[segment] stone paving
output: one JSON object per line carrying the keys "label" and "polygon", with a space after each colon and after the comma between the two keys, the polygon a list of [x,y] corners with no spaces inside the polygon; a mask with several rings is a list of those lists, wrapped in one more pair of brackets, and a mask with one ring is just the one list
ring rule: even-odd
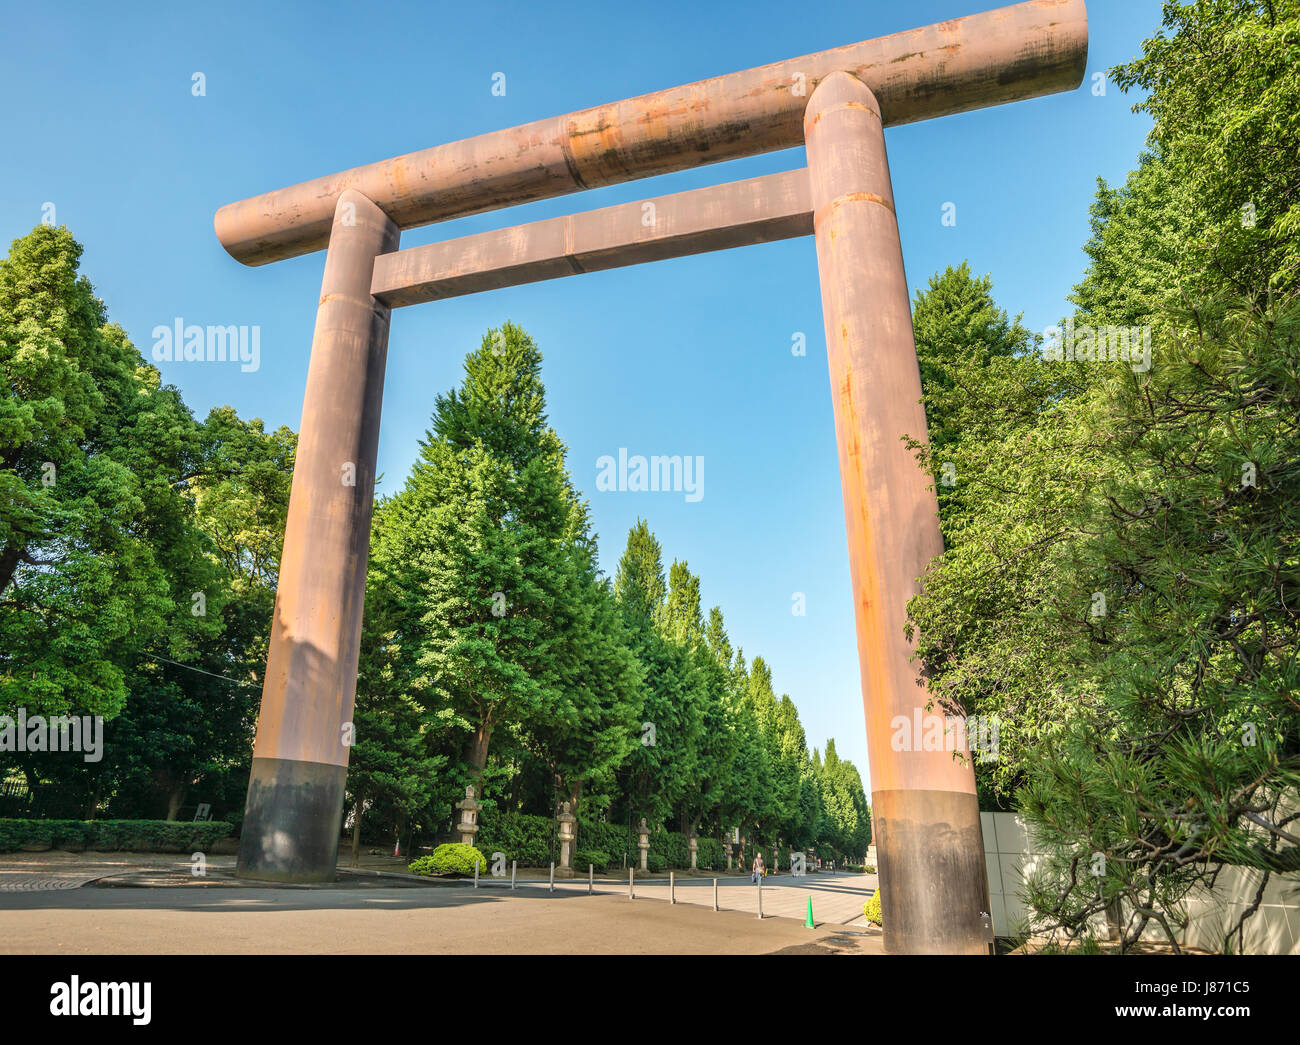
{"label": "stone paving", "polygon": [[[806,919],[808,899],[812,897],[815,924],[849,925],[862,921],[864,903],[873,893],[877,885],[876,875],[824,874],[782,875],[766,878],[762,889],[763,917],[792,918],[802,922]],[[758,915],[759,889],[746,877],[720,877],[718,888],[719,909]],[[676,880],[673,891],[677,903],[713,907],[713,879],[709,877],[687,877]],[[634,878],[633,888],[636,900],[669,901],[669,882],[667,876]],[[594,892],[628,895],[627,880],[595,879],[592,887]],[[555,893],[587,892],[588,884],[584,876],[576,879],[555,881]],[[517,892],[523,895],[549,890],[548,882],[531,879],[517,881]],[[479,889],[509,889],[509,879],[483,878]]]}
{"label": "stone paving", "polygon": [[0,893],[16,892],[60,891],[80,888],[103,878],[138,871],[144,868],[175,867],[189,867],[188,857],[177,855],[84,852],[76,853],[57,851],[6,854],[0,855]]}
{"label": "stone paving", "polygon": [[[252,884],[233,879],[234,856],[213,856],[208,859],[209,882],[190,882],[190,859],[181,854],[108,853],[48,851],[0,855],[0,893],[74,890],[93,883],[146,885],[227,884],[236,888]],[[812,873],[800,877],[787,874],[766,877],[761,891],[763,916],[805,921],[809,896],[813,900],[814,921],[819,925],[862,925],[862,905],[877,887],[876,875]],[[718,904],[721,910],[757,915],[760,892],[748,876],[719,875]],[[700,875],[676,878],[674,890],[676,903],[713,908],[713,877]],[[634,881],[635,899],[667,903],[670,894],[667,875],[637,875]],[[520,870],[515,894],[521,899],[550,893],[546,871]],[[627,897],[628,886],[626,877],[606,877],[594,880],[593,892]],[[572,879],[556,878],[555,894],[585,893],[588,887],[585,875]],[[509,879],[484,876],[478,885],[481,891],[509,891]],[[473,890],[472,882],[433,881],[427,885]],[[401,867],[401,861],[381,861],[386,866]],[[340,871],[349,871],[346,859],[340,859]],[[348,874],[349,884],[364,885]],[[338,886],[322,885],[313,888],[329,890]],[[399,884],[394,877],[386,881]]]}
{"label": "stone paving", "polygon": [[589,896],[566,890],[550,896],[545,887],[507,889],[327,889],[87,888],[56,892],[0,893],[0,954],[575,954],[781,954],[862,955],[881,953],[880,936],[826,923],[810,931],[796,919],[722,911],[687,903],[676,905],[607,893]]}
{"label": "stone paving", "polygon": [[98,876],[70,876],[0,874],[0,892],[41,891],[54,891],[80,888],[94,880]]}
{"label": "stone paving", "polygon": [[[210,857],[205,879],[192,878],[189,859],[182,855],[48,852],[0,855],[0,911],[5,925],[0,953],[253,953],[870,954],[881,953],[880,934],[863,923],[860,906],[875,886],[875,876],[814,874],[768,878],[762,890],[764,918],[757,919],[758,889],[745,876],[719,878],[719,913],[714,913],[712,877],[687,877],[675,883],[676,905],[669,905],[667,876],[637,878],[635,902],[627,899],[627,879],[609,877],[595,881],[589,898],[586,878],[558,879],[551,894],[546,870],[521,870],[513,893],[508,879],[442,880],[365,870],[343,873],[336,883],[291,887],[245,882],[233,877],[234,857]],[[813,899],[815,932],[803,928],[809,894]]]}

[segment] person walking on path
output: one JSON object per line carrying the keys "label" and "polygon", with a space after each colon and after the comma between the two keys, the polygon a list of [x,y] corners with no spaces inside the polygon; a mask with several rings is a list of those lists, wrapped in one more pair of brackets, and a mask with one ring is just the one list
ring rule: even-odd
{"label": "person walking on path", "polygon": [[758,884],[760,878],[764,876],[765,870],[762,856],[760,852],[755,858],[751,880],[754,884]]}

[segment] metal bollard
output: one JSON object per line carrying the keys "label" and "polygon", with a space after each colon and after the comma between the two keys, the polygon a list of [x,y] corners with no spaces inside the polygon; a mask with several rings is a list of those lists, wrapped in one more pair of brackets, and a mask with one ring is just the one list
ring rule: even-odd
{"label": "metal bollard", "polygon": [[594,876],[594,865],[589,863],[589,887],[588,892],[591,896],[593,892]]}
{"label": "metal bollard", "polygon": [[473,888],[478,889],[479,867],[478,859],[475,859],[474,865]]}
{"label": "metal bollard", "polygon": [[512,859],[511,866],[511,890],[515,890],[516,872],[516,861]]}
{"label": "metal bollard", "polygon": [[762,907],[762,875],[758,877],[757,900],[758,907],[757,916],[760,920],[763,918]]}
{"label": "metal bollard", "polygon": [[718,878],[713,878],[713,909],[716,913],[719,909],[718,890]]}
{"label": "metal bollard", "polygon": [[674,872],[670,871],[669,894],[669,900],[670,904],[675,904],[675,883]]}
{"label": "metal bollard", "polygon": [[629,876],[629,889],[628,894],[629,900],[634,899],[634,869],[630,867],[628,868]]}
{"label": "metal bollard", "polygon": [[552,894],[554,891],[554,863],[553,860],[550,864],[550,869],[549,890]]}

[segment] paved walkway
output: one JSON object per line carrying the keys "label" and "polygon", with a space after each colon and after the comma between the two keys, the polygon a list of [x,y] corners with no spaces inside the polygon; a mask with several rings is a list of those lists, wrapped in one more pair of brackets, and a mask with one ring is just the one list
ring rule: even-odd
{"label": "paved walkway", "polygon": [[[190,859],[182,854],[112,853],[47,851],[36,853],[0,854],[0,893],[73,890],[92,883],[170,886],[207,884],[244,888],[271,888],[268,884],[243,882],[233,879],[234,856],[212,856],[207,859],[208,878],[203,882],[192,880]],[[812,899],[816,924],[847,925],[861,921],[863,903],[876,890],[876,875],[810,873],[804,876],[782,875],[766,877],[762,890],[763,916],[805,921],[809,895]],[[719,876],[718,903],[720,910],[757,915],[760,891],[747,876]],[[675,880],[676,903],[713,908],[713,878],[684,876]],[[668,902],[669,886],[667,875],[637,875],[634,882],[635,899]],[[549,892],[546,871],[520,870],[515,889],[520,899]],[[593,892],[627,896],[626,877],[604,877],[594,881]],[[588,884],[585,877],[567,880],[556,878],[556,894],[586,894]],[[509,878],[482,877],[479,892],[509,890]],[[474,891],[470,881],[423,880],[430,886]],[[404,871],[404,862],[387,858],[364,862],[391,871]],[[350,871],[346,857],[340,859],[340,872]],[[349,886],[368,884],[348,876]],[[398,885],[401,880],[389,877],[382,881]]]}
{"label": "paved walkway", "polygon": [[544,885],[518,889],[406,888],[247,889],[237,888],[88,888],[0,895],[0,954],[694,954],[733,955],[786,953],[841,955],[880,953],[880,936],[825,923],[810,931],[793,918],[769,917],[759,920],[751,914],[643,899],[632,902],[613,893],[586,896],[569,887],[551,895]]}
{"label": "paved walkway", "polygon": [[[790,918],[805,922],[809,897],[813,903],[815,924],[848,925],[862,920],[864,902],[873,894],[877,884],[876,875],[828,874],[786,875],[765,878],[761,900],[764,917]],[[719,877],[718,904],[721,910],[758,915],[759,889],[746,877]],[[714,900],[713,878],[686,877],[675,880],[674,891],[676,903],[712,908]],[[669,901],[669,882],[666,875],[634,879],[633,887],[636,900]],[[592,891],[628,896],[627,880],[596,879]],[[586,893],[588,885],[584,877],[576,880],[556,880],[555,891]],[[516,891],[525,894],[548,889],[547,881],[519,880]],[[480,880],[480,889],[509,889],[509,880],[487,878]]]}
{"label": "paved walkway", "polygon": [[[719,913],[714,913],[712,878],[687,878],[675,883],[677,904],[669,905],[667,877],[639,879],[634,903],[627,900],[627,880],[598,879],[589,898],[586,879],[557,880],[553,894],[544,872],[521,872],[512,893],[508,879],[483,878],[476,890],[471,883],[352,874],[328,885],[291,888],[241,882],[232,876],[234,857],[210,857],[207,878],[194,880],[184,855],[43,852],[0,855],[0,953],[455,953],[744,954],[775,953],[860,954],[880,952],[880,935],[865,930],[860,907],[875,885],[874,876],[823,875],[769,877],[762,891],[764,919],[756,918],[758,891],[746,877],[719,879]],[[816,930],[804,929],[808,895],[812,894]]]}
{"label": "paved walkway", "polygon": [[[149,868],[189,868],[189,859],[181,855],[165,854],[44,851],[32,853],[0,854],[0,893],[15,892],[58,891],[76,889],[105,877],[136,872]],[[232,867],[234,858],[227,858]]]}

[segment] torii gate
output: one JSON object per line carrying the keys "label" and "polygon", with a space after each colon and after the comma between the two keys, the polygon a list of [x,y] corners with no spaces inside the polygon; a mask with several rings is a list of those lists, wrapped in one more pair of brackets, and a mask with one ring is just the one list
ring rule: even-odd
{"label": "torii gate", "polygon": [[[815,235],[855,606],[886,949],[892,952],[988,953],[981,916],[990,909],[973,767],[947,751],[895,750],[893,722],[922,714],[929,697],[904,636],[905,606],[928,562],[943,551],[933,488],[899,438],[925,435],[920,378],[882,128],[1076,88],[1082,80],[1089,38],[1084,0],[1032,1],[496,132],[382,161],[225,206],[214,217],[217,237],[234,259],[255,266],[327,248],[237,872],[244,877],[286,881],[331,880],[337,860],[361,628],[382,394],[391,308],[478,291],[809,234]],[[802,144],[808,167],[399,251],[400,229]]]}

